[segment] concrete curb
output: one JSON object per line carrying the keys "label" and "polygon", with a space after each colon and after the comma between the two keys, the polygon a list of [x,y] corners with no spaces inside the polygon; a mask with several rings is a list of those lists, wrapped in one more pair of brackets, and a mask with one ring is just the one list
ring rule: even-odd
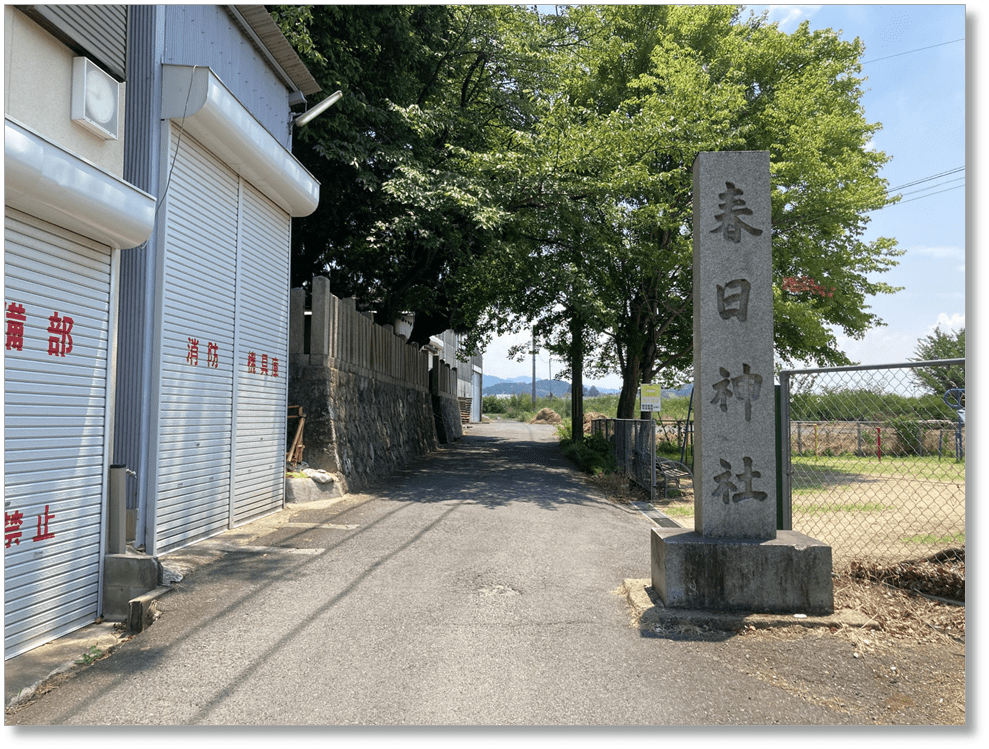
{"label": "concrete curb", "polygon": [[[21,674],[15,659],[5,662],[5,682],[24,683],[29,677],[34,679],[5,702],[8,709],[31,699],[44,684],[58,675],[70,672],[80,665],[79,661],[95,647],[104,655],[111,653],[121,642],[129,638],[131,633],[122,631],[115,623],[103,622],[90,626],[35,649],[29,663],[25,664],[30,669]],[[5,684],[5,693],[9,693]]]}
{"label": "concrete curb", "polygon": [[667,516],[651,504],[646,502],[632,502],[629,504],[650,520],[662,527],[671,528],[684,528],[678,522]]}

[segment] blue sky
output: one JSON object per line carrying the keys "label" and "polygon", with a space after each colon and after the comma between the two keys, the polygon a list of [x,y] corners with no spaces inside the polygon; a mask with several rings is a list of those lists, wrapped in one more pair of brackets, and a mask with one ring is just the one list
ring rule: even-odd
{"label": "blue sky", "polygon": [[[893,193],[902,192],[902,202],[871,213],[865,240],[892,236],[905,252],[898,267],[875,278],[904,289],[896,294],[876,297],[866,303],[887,324],[856,340],[838,334],[838,345],[855,363],[872,364],[903,362],[913,357],[918,340],[938,326],[956,331],[965,325],[966,281],[966,9],[965,5],[902,4],[894,5],[752,5],[746,7],[759,14],[765,9],[784,32],[791,32],[806,20],[812,29],[839,29],[844,40],[861,39],[864,44],[862,102],[867,122],[883,124],[871,146],[893,157],[881,171]],[[484,373],[501,377],[532,376],[531,357],[520,363],[507,360],[507,348],[525,335],[494,340],[484,355]],[[537,358],[537,378],[559,369],[542,351]],[[613,376],[593,384],[620,388],[620,378]]]}

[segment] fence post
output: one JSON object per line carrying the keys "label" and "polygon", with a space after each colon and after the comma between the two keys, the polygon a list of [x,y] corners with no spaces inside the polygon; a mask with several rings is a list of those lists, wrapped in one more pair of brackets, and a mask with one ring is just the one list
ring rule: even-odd
{"label": "fence post", "polygon": [[656,441],[657,436],[656,433],[657,427],[655,422],[650,420],[652,427],[652,434],[650,454],[651,470],[650,497],[650,502],[655,502],[656,498],[656,450],[657,452]]}
{"label": "fence post", "polygon": [[289,354],[305,354],[305,299],[306,293],[304,287],[290,289],[290,321]]}
{"label": "fence post", "polygon": [[330,279],[324,276],[317,276],[312,279],[312,308],[310,338],[310,353],[315,356],[330,356],[329,312],[330,294]]}
{"label": "fence post", "polygon": [[[779,530],[792,530],[792,450],[791,439],[790,388],[789,373],[781,372],[779,376],[779,405],[778,409],[779,421],[778,456],[777,464],[778,486],[777,525]],[[798,441],[799,439],[799,421],[798,423]]]}

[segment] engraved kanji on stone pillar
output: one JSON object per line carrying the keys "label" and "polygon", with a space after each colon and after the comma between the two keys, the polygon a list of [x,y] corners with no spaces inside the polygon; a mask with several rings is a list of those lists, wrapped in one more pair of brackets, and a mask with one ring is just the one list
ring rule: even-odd
{"label": "engraved kanji on stone pillar", "polygon": [[699,154],[693,168],[694,210],[694,323],[695,389],[698,394],[695,428],[695,531],[705,537],[771,539],[776,537],[775,418],[773,399],[765,394],[772,387],[773,357],[773,315],[769,152],[717,152]]}

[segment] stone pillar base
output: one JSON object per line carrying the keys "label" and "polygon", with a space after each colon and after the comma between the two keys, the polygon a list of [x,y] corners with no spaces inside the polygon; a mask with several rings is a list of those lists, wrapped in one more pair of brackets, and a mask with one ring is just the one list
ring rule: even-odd
{"label": "stone pillar base", "polygon": [[762,540],[708,538],[688,529],[653,528],[651,534],[652,587],[667,607],[704,610],[776,614],[783,613],[832,614],[834,609],[831,547],[805,535],[791,531],[778,531],[776,539]]}

